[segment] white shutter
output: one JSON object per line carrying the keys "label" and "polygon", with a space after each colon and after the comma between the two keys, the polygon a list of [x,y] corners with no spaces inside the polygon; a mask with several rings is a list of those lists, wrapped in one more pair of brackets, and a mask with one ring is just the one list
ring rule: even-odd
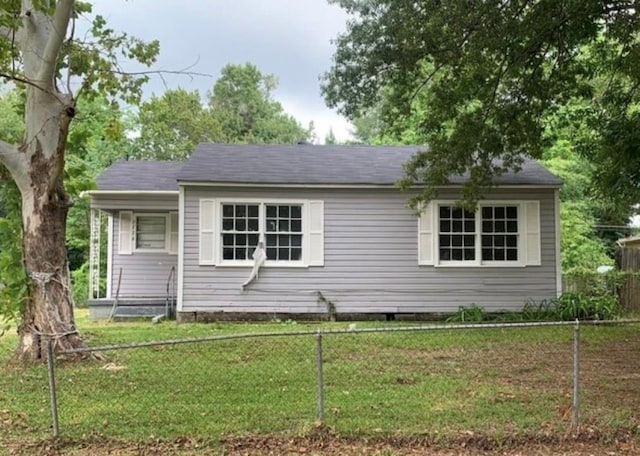
{"label": "white shutter", "polygon": [[309,201],[307,214],[309,219],[308,226],[308,234],[309,242],[306,244],[309,246],[308,263],[309,266],[324,266],[324,210],[323,201],[319,200],[320,201]]}
{"label": "white shutter", "polygon": [[133,251],[133,213],[130,211],[119,211],[119,248],[118,253],[122,255],[131,255]]}
{"label": "white shutter", "polygon": [[434,225],[433,204],[429,203],[421,211],[418,221],[418,265],[434,265]]}
{"label": "white shutter", "polygon": [[200,199],[199,218],[199,265],[215,265],[215,249],[216,245],[215,232],[215,213],[216,201],[211,199]]}
{"label": "white shutter", "polygon": [[524,203],[525,211],[525,237],[524,241],[525,260],[525,265],[541,265],[541,252],[540,229],[540,209],[538,200]]}
{"label": "white shutter", "polygon": [[169,214],[168,231],[167,229],[168,248],[169,254],[178,254],[178,235],[179,227],[178,212],[172,212]]}

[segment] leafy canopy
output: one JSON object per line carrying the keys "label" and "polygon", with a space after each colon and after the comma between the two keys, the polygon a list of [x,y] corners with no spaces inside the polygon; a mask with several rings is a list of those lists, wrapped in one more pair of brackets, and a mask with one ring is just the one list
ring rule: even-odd
{"label": "leafy canopy", "polygon": [[464,190],[465,200],[475,201],[494,176],[519,166],[522,155],[540,158],[545,147],[544,124],[547,115],[570,102],[581,99],[589,100],[589,106],[579,116],[592,132],[583,142],[581,149],[597,167],[594,177],[602,194],[623,204],[637,201],[640,196],[640,111],[637,107],[640,83],[639,1],[549,0],[487,0],[471,2],[467,0],[333,0],[353,15],[346,32],[338,37],[333,66],[324,78],[323,91],[328,104],[351,118],[358,118],[384,97],[387,103],[386,116],[409,120],[416,126],[414,139],[430,147],[408,164],[406,184],[423,181],[427,184],[423,198],[433,198],[436,186],[445,184],[449,175],[470,172],[470,179]]}

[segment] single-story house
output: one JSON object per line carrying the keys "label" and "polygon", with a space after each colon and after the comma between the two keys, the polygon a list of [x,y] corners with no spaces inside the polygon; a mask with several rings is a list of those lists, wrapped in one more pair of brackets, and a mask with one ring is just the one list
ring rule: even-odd
{"label": "single-story house", "polygon": [[[174,306],[179,320],[253,318],[323,318],[333,313],[339,318],[390,318],[451,313],[472,303],[495,312],[521,309],[526,302],[556,297],[561,289],[559,238],[559,179],[534,161],[525,160],[520,172],[501,175],[473,212],[456,207],[464,177],[455,177],[419,215],[406,204],[412,193],[400,191],[395,184],[403,176],[403,165],[420,147],[313,145],[236,145],[200,144],[187,162],[117,161],[98,178],[98,189],[90,192],[92,215],[92,282],[91,317],[106,318],[112,309],[133,306],[152,308],[152,312],[161,313]],[[100,215],[107,225],[106,285],[99,292]]]}

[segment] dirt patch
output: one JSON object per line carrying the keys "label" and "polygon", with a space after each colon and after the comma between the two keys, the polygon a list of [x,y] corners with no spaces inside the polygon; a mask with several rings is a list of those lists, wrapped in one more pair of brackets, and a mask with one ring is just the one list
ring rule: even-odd
{"label": "dirt patch", "polygon": [[596,430],[585,430],[579,435],[560,439],[546,435],[524,437],[515,441],[499,442],[489,437],[472,433],[466,433],[447,443],[436,443],[429,438],[393,437],[378,439],[354,438],[335,435],[325,429],[316,429],[307,436],[256,435],[223,437],[220,442],[183,438],[167,441],[135,442],[96,436],[81,440],[50,440],[35,442],[4,441],[1,454],[11,456],[88,456],[179,455],[183,456],[204,455],[247,456],[316,455],[339,456],[404,456],[415,455],[452,456],[579,456],[585,455],[604,456],[640,456],[640,442],[629,432],[606,436],[598,434]]}

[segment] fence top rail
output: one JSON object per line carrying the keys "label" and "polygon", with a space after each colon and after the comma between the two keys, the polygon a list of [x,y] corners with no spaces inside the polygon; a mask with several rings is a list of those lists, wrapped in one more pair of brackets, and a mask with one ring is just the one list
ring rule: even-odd
{"label": "fence top rail", "polygon": [[438,324],[407,326],[359,328],[352,326],[343,329],[331,328],[312,330],[254,332],[179,339],[172,339],[160,341],[135,342],[127,344],[118,344],[72,349],[59,352],[59,355],[88,353],[137,348],[210,342],[240,339],[299,336],[336,335],[373,333],[439,331],[525,328],[583,326],[615,326],[640,323],[640,319],[627,319],[625,320],[602,320],[530,322],[496,323],[486,323]]}

